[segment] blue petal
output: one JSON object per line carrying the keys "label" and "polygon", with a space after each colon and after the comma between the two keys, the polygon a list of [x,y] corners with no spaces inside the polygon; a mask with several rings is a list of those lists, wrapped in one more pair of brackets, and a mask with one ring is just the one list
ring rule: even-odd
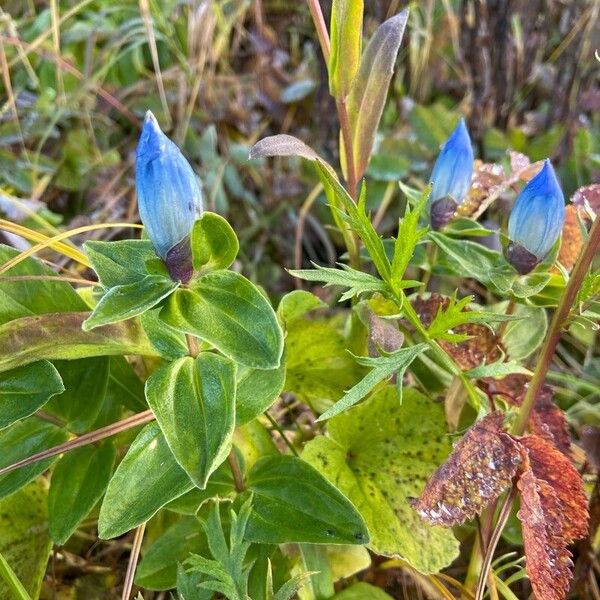
{"label": "blue petal", "polygon": [[509,218],[508,233],[510,240],[519,243],[541,261],[548,253],[558,238],[563,228],[565,212],[565,203],[563,194],[551,163],[547,159],[542,169],[536,176],[529,181],[516,200]]}
{"label": "blue petal", "polygon": [[154,116],[149,110],[146,115],[136,154],[136,183],[139,214],[158,255],[164,259],[171,248],[183,240],[189,234],[194,222],[202,211],[202,196],[198,180],[191,167],[178,148],[161,130]]}
{"label": "blue petal", "polygon": [[474,158],[471,142],[464,120],[461,118],[457,126],[443,146],[434,166],[431,176],[432,190],[429,198],[430,203],[448,196],[458,204],[462,202],[471,186]]}

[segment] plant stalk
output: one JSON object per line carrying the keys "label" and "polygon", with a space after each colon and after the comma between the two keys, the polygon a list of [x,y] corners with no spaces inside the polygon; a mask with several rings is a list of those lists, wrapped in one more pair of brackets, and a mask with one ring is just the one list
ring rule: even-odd
{"label": "plant stalk", "polygon": [[154,420],[154,414],[150,409],[133,415],[122,420],[99,429],[80,436],[61,444],[32,455],[5,467],[0,470],[0,475],[4,475],[17,469],[77,448],[93,443],[140,425],[142,425]]}
{"label": "plant stalk", "polygon": [[569,315],[572,306],[585,276],[600,245],[600,217],[597,217],[593,224],[586,244],[577,261],[560,302],[554,314],[546,337],[539,355],[536,368],[512,429],[513,435],[522,435],[525,430],[536,399],[544,383],[558,343],[562,333],[562,328]]}
{"label": "plant stalk", "polygon": [[144,522],[136,528],[132,547],[126,573],[122,595],[122,600],[129,600],[134,581],[135,572],[140,553],[144,533],[146,525],[146,522]]}

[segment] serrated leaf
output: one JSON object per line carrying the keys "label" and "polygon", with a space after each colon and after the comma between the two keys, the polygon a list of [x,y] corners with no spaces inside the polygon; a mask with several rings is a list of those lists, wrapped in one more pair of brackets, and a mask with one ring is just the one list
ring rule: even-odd
{"label": "serrated leaf", "polygon": [[53,471],[48,501],[49,523],[49,529],[52,541],[61,547],[73,533],[82,520],[90,513],[106,489],[111,475],[116,455],[116,449],[109,439],[98,446],[85,446],[66,453],[59,461]]}
{"label": "serrated leaf", "polygon": [[377,278],[364,272],[358,271],[346,265],[341,265],[339,269],[324,267],[315,264],[315,270],[289,270],[291,275],[307,281],[316,281],[325,283],[326,287],[336,285],[349,288],[341,297],[339,301],[341,302],[364,293],[380,292],[384,292],[387,288],[384,282]]}
{"label": "serrated leaf", "polygon": [[182,563],[191,553],[204,554],[208,551],[205,534],[198,520],[195,516],[184,518],[170,527],[144,549],[143,556],[136,570],[135,580],[136,584],[148,589],[160,591],[172,589],[177,584],[177,571],[178,563]]}
{"label": "serrated leaf", "polygon": [[160,314],[160,318],[168,324],[180,331],[195,335],[212,344],[225,355],[235,361],[251,367],[269,369],[279,367],[283,349],[283,335],[273,310],[268,301],[254,285],[240,274],[230,271],[220,270],[205,274],[193,282],[188,289],[179,289],[169,297]]}
{"label": "serrated leaf", "polygon": [[522,474],[517,484],[521,495],[521,507],[517,515],[522,523],[527,572],[532,584],[536,597],[551,600],[563,600],[566,596],[572,576],[570,569],[572,565],[568,544],[586,535],[588,527],[588,507],[581,477],[568,458],[550,444],[537,436],[532,435],[519,439],[526,455]]}
{"label": "serrated leaf", "polygon": [[114,538],[136,527],[151,517],[167,503],[191,490],[195,486],[185,472],[175,460],[157,423],[150,423],[142,429],[132,444],[110,480],[100,511],[98,525],[99,537],[103,539]]}
{"label": "serrated leaf", "polygon": [[[326,420],[343,412],[354,405],[371,392],[376,385],[390,378],[393,374],[397,374],[400,391],[403,374],[416,357],[427,349],[428,344],[417,344],[417,345],[401,349],[383,356],[374,358],[366,357],[354,357],[361,366],[369,366],[373,369],[337,402],[319,417],[318,421]],[[399,393],[400,402],[402,397]]]}
{"label": "serrated leaf", "polygon": [[171,294],[179,287],[179,283],[171,280],[161,275],[149,275],[133,283],[111,287],[102,297],[90,315],[84,322],[82,327],[85,332],[100,326],[120,322],[142,314],[155,306]]}
{"label": "serrated leaf", "polygon": [[503,412],[497,411],[486,416],[469,430],[454,447],[448,459],[433,475],[419,498],[412,501],[412,505],[421,517],[429,523],[448,527],[459,524],[474,517],[486,506],[497,498],[511,483],[521,460],[519,445],[502,429],[504,417]]}
{"label": "serrated leaf", "polygon": [[369,42],[362,56],[358,72],[353,82],[347,101],[353,141],[353,149],[357,178],[361,178],[366,169],[387,96],[399,47],[401,42],[408,17],[408,10],[406,9],[379,26]]}
{"label": "serrated leaf", "polygon": [[[47,449],[66,441],[67,437],[66,431],[49,422],[43,421],[35,417],[31,417],[25,420],[14,423],[9,427],[0,432],[0,447],[2,451],[0,455],[0,469],[39,452]],[[43,473],[59,457],[53,457],[36,462],[0,476],[0,498],[10,495]]]}
{"label": "serrated leaf", "polygon": [[301,400],[307,402],[316,412],[323,412],[344,395],[344,391],[355,385],[363,373],[363,369],[358,366],[347,351],[347,342],[331,321],[302,319],[300,318],[293,321],[288,325],[286,339],[286,377],[284,390],[292,393]]}
{"label": "serrated leaf", "polygon": [[0,373],[0,430],[16,421],[31,415],[44,405],[50,398],[64,391],[64,385],[59,373],[53,365],[46,361],[42,361]]}
{"label": "serrated leaf", "polygon": [[327,426],[328,436],[319,436],[305,446],[303,457],[341,490],[355,505],[365,520],[371,536],[370,548],[378,554],[403,558],[423,573],[436,572],[448,564],[458,555],[458,544],[451,531],[425,524],[408,504],[407,497],[419,495],[428,477],[447,456],[451,448],[442,406],[434,403],[413,389],[405,390],[403,402],[400,407],[395,387],[387,386],[357,407],[328,421]]}
{"label": "serrated leaf", "polygon": [[146,397],[175,459],[187,473],[196,486],[202,489],[206,486],[209,476],[226,458],[231,448],[231,442],[235,421],[235,365],[230,361],[213,353],[205,352],[195,358],[185,357],[168,364],[154,372],[146,382]]}
{"label": "serrated leaf", "polygon": [[306,462],[298,458],[286,455],[275,455],[259,458],[248,474],[247,481],[248,489],[253,492],[252,510],[246,533],[246,539],[262,543],[276,543],[297,542],[339,544],[366,544],[369,538],[367,530],[360,515],[350,501],[314,468]]}
{"label": "serrated leaf", "polygon": [[394,247],[394,254],[391,266],[391,278],[392,286],[396,286],[401,281],[412,257],[417,243],[427,234],[427,228],[419,228],[419,220],[428,200],[429,192],[428,188],[422,195],[411,211],[408,204],[404,217],[399,223],[398,232]]}
{"label": "serrated leaf", "polygon": [[239,243],[236,235],[230,224],[221,216],[215,213],[205,211],[194,224],[191,235],[192,258],[194,270],[201,273],[219,269],[227,269],[235,261],[239,248]]}

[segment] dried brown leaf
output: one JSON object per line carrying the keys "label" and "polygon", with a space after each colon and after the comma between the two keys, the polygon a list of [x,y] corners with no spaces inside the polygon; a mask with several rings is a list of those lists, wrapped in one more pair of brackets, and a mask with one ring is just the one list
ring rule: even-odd
{"label": "dried brown leaf", "polygon": [[486,163],[480,160],[476,160],[474,164],[474,168],[471,186],[465,199],[459,206],[456,212],[457,215],[477,219],[497,197],[496,192],[503,188],[507,177],[502,165],[491,163]]}
{"label": "dried brown leaf", "polygon": [[[565,268],[569,272],[572,270],[584,244],[584,240],[579,222],[577,209],[572,204],[568,204],[565,210],[565,219],[562,232],[560,250],[559,248],[558,260]],[[552,271],[558,272],[557,268],[553,266]]]}
{"label": "dried brown leaf", "polygon": [[488,504],[493,501],[509,486],[521,460],[521,453],[518,445],[502,428],[504,416],[502,412],[497,411],[486,416],[468,431],[455,446],[447,461],[433,474],[420,497],[412,501],[412,505],[422,518],[432,524],[448,526],[459,524],[474,517]]}
{"label": "dried brown leaf", "polygon": [[520,478],[517,485],[520,492],[521,504],[517,517],[521,520],[527,571],[537,600],[563,600],[568,590],[571,577],[571,556],[563,539],[554,532],[554,526],[558,509],[552,495],[552,489],[547,483],[538,480],[529,468]]}
{"label": "dried brown leaf", "polygon": [[[531,432],[540,436],[551,443],[567,456],[571,457],[571,438],[565,414],[553,401],[553,392],[549,386],[544,385],[538,394],[529,422]],[[516,406],[521,405],[526,392],[530,377],[522,374],[511,374],[501,379],[487,378],[482,382],[487,388],[489,394],[501,396],[509,405]]]}
{"label": "dried brown leaf", "polygon": [[512,175],[513,180],[527,182],[535,176],[541,169],[543,165],[543,161],[538,161],[534,163],[531,163],[528,157],[522,153],[510,151],[509,153]]}
{"label": "dried brown leaf", "polygon": [[552,444],[537,435],[531,435],[520,438],[519,443],[527,449],[530,466],[533,473],[537,479],[545,481],[552,489],[553,496],[558,503],[560,514],[560,533],[569,543],[586,535],[588,524],[588,505],[581,477],[569,459]]}
{"label": "dried brown leaf", "polygon": [[562,600],[566,597],[572,575],[571,554],[568,547],[573,541],[586,535],[588,527],[588,507],[581,477],[568,459],[552,445],[535,434],[518,439],[524,452],[523,471],[517,484],[521,494],[521,506],[518,516],[522,524],[527,571],[537,599]]}
{"label": "dried brown leaf", "polygon": [[594,184],[581,187],[572,195],[571,201],[574,206],[579,209],[585,209],[587,203],[596,214],[600,213],[600,184]]}
{"label": "dried brown leaf", "polygon": [[580,441],[581,445],[584,449],[587,461],[598,471],[600,472],[600,428],[590,425],[586,425],[581,428]]}

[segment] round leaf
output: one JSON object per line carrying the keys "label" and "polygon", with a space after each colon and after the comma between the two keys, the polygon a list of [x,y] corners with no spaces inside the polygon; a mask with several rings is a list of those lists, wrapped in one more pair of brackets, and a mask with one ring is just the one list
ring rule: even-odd
{"label": "round leaf", "polygon": [[191,236],[192,256],[194,271],[205,272],[220,269],[226,269],[232,264],[236,257],[239,249],[239,243],[236,235],[230,224],[218,214],[210,212],[204,212],[194,225]]}

